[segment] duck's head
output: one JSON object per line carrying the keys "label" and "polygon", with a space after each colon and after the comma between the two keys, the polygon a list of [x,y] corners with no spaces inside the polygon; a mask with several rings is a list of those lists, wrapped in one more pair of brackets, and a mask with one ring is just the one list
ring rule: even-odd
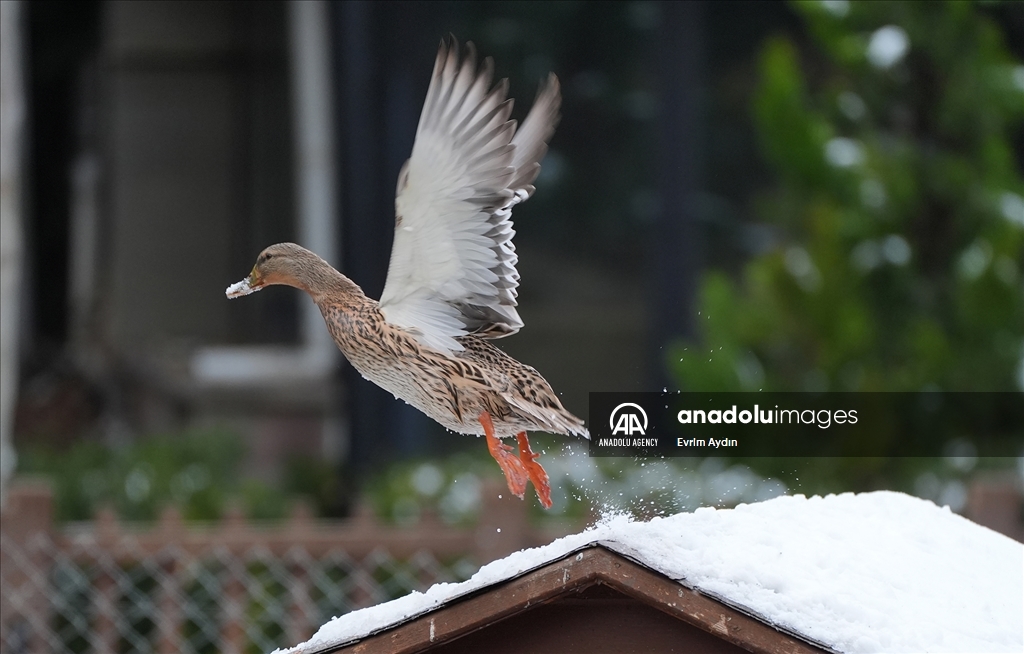
{"label": "duck's head", "polygon": [[306,280],[309,271],[328,264],[315,254],[293,243],[280,243],[268,247],[262,251],[248,277],[230,286],[226,291],[227,297],[232,298],[244,296],[259,290],[268,285],[283,284],[307,290]]}

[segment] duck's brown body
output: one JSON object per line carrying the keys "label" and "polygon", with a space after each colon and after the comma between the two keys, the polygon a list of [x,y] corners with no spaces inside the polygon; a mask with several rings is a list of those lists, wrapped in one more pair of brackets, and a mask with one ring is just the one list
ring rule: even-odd
{"label": "duck's brown body", "polygon": [[[582,421],[565,410],[550,386],[537,370],[516,360],[477,335],[466,335],[457,339],[464,349],[458,352],[445,353],[421,344],[407,330],[388,324],[379,308],[378,302],[366,296],[359,287],[310,252],[308,266],[317,268],[320,274],[306,279],[299,278],[296,285],[309,293],[320,309],[331,335],[346,358],[362,376],[415,407],[448,429],[461,433],[483,435],[485,431],[478,418],[485,410],[491,417],[498,437],[512,436],[524,431],[543,431],[560,434],[585,433]],[[311,287],[314,278],[321,283]]]}

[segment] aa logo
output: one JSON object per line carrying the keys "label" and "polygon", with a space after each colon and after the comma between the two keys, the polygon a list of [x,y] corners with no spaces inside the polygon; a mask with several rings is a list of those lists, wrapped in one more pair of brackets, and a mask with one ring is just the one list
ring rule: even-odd
{"label": "aa logo", "polygon": [[623,434],[627,436],[637,435],[644,435],[648,425],[648,418],[643,408],[634,403],[622,403],[613,409],[610,416],[609,423],[613,435]]}

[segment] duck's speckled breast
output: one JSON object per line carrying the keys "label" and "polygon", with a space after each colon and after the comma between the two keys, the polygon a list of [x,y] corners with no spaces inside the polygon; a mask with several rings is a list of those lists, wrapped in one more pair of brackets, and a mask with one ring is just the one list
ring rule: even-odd
{"label": "duck's speckled breast", "polygon": [[387,324],[375,303],[351,309],[329,304],[320,307],[332,336],[347,359],[363,377],[417,408],[446,428],[462,433],[482,434],[483,430],[477,418],[483,410],[496,411],[482,396],[489,393],[471,392],[465,381],[474,379],[483,386],[486,382],[475,367],[460,360],[442,357],[439,353],[420,346],[408,333]]}

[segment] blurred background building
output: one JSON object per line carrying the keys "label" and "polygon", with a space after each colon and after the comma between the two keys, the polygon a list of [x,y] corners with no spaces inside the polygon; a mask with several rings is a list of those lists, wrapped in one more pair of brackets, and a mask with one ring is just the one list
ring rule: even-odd
{"label": "blurred background building", "polygon": [[376,297],[383,286],[390,247],[395,179],[409,152],[438,41],[449,33],[473,42],[510,81],[521,119],[542,77],[553,70],[564,84],[563,117],[530,202],[516,210],[521,309],[527,328],[500,345],[543,371],[571,410],[586,415],[588,391],[686,389],[1020,390],[1022,370],[1020,127],[1022,12],[1014,3],[912,9],[913,3],[848,3],[615,3],[37,2],[23,4],[4,46],[22,61],[4,75],[21,75],[25,110],[20,145],[21,200],[9,205],[21,208],[17,402],[4,430],[26,454],[43,445],[61,452],[82,440],[122,449],[156,435],[213,429],[241,436],[245,476],[279,483],[293,459],[318,462],[299,477],[333,479],[315,490],[325,511],[344,514],[358,486],[396,460],[444,456],[468,444],[361,379],[338,356],[311,302],[289,289],[270,289],[243,301],[226,301],[223,288],[245,275],[266,244],[293,239],[319,252]]}

